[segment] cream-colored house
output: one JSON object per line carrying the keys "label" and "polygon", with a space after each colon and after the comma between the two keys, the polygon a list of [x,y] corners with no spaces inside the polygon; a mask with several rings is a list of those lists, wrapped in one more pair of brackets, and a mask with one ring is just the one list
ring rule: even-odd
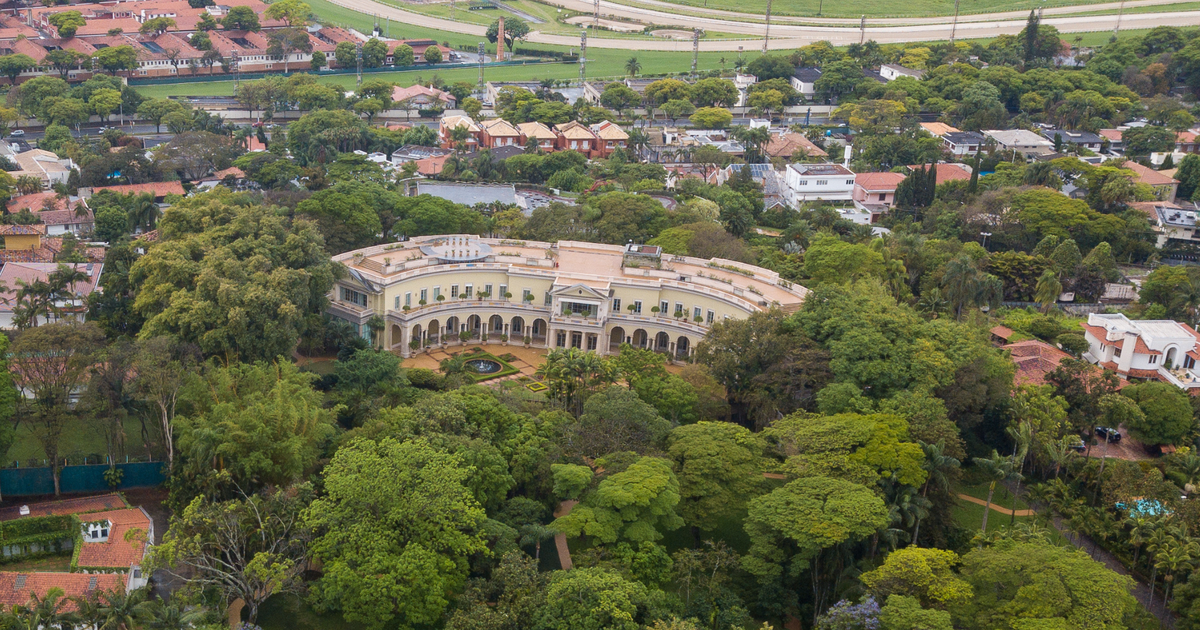
{"label": "cream-colored house", "polygon": [[334,256],[349,272],[334,288],[327,313],[350,323],[364,336],[370,336],[366,323],[375,315],[387,322],[381,340],[384,346],[408,357],[420,348],[458,342],[460,334],[488,343],[500,343],[504,335],[510,343],[546,348],[578,348],[603,354],[617,351],[623,342],[669,354],[674,359],[687,360],[713,323],[726,319],[739,319],[776,305],[788,310],[798,308],[808,290],[781,279],[776,272],[734,261],[662,255],[658,247],[637,245],[624,246],[562,241],[556,244],[481,238],[473,235],[421,236],[406,242],[375,246]]}

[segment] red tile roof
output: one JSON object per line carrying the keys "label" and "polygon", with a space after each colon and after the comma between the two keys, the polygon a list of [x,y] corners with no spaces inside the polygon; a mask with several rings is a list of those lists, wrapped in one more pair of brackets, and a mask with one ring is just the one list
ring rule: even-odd
{"label": "red tile roof", "polygon": [[765,148],[766,155],[770,157],[792,157],[798,154],[814,157],[826,157],[827,153],[808,139],[802,134],[791,132],[786,132],[772,136]]}
{"label": "red tile roof", "polygon": [[872,172],[870,173],[860,173],[855,175],[855,184],[868,192],[895,191],[899,184],[906,179],[906,175],[900,173],[884,172]]}
{"label": "red tile roof", "polygon": [[1007,340],[1014,334],[1013,330],[1007,327],[1000,325],[993,327],[990,331],[991,334],[1002,339]]}
{"label": "red tile roof", "polygon": [[46,232],[46,226],[37,224],[27,225],[5,224],[0,225],[0,236],[21,236],[44,235]]}
{"label": "red tile roof", "polygon": [[[120,494],[112,494],[76,498],[47,502],[28,504],[30,512],[29,516],[40,516],[74,514],[124,509],[130,507]],[[21,518],[20,506],[0,509],[0,521],[7,521]]]}
{"label": "red tile roof", "polygon": [[123,592],[126,587],[127,576],[116,574],[97,574],[53,572],[39,573],[0,572],[0,603],[5,609],[29,604],[33,594],[43,598],[51,589],[58,588],[65,594],[66,598],[59,612],[73,612],[77,607],[75,602],[70,598],[94,596],[100,592]]}
{"label": "red tile roof", "polygon": [[1102,129],[1097,133],[1101,136],[1113,142],[1120,142],[1123,138],[1123,130],[1117,129]]}
{"label": "red tile roof", "polygon": [[1154,170],[1132,161],[1127,161],[1120,167],[1133,171],[1135,175],[1135,181],[1138,183],[1144,183],[1152,186],[1173,184],[1178,182],[1172,178],[1162,174]]}
{"label": "red tile roof", "polygon": [[1006,345],[1002,347],[1009,351],[1011,358],[1016,366],[1016,372],[1014,376],[1014,384],[1019,386],[1027,384],[1040,385],[1047,383],[1045,379],[1047,374],[1057,368],[1063,359],[1072,358],[1069,354],[1060,349],[1040,340],[1029,340]]}
{"label": "red tile roof", "polygon": [[[971,177],[971,172],[969,168],[961,164],[955,163],[940,163],[936,165],[936,185],[941,185],[950,181],[968,181]],[[915,171],[916,169],[925,167],[925,165],[910,165],[908,168]]]}
{"label": "red tile roof", "polygon": [[79,215],[76,210],[55,210],[53,211],[45,211],[38,213],[38,217],[46,226],[57,225],[65,225],[94,223],[94,217],[89,209],[83,216]]}
{"label": "red tile roof", "polygon": [[44,191],[42,192],[18,196],[9,200],[8,205],[9,212],[15,213],[25,209],[37,212],[43,208],[48,200],[53,203],[55,208],[60,209],[64,209],[64,203],[57,198],[57,193],[50,191]]}
{"label": "red tile roof", "polygon": [[78,567],[91,567],[127,569],[140,563],[144,557],[151,524],[149,517],[139,507],[105,512],[91,512],[78,516],[82,522],[109,521],[111,525],[108,537],[106,542],[84,542],[78,558]]}
{"label": "red tile roof", "polygon": [[[1091,325],[1081,321],[1081,325],[1084,329],[1086,333],[1089,333],[1099,341],[1102,345],[1111,345],[1122,350],[1125,339],[1124,337],[1115,341],[1108,341],[1106,338],[1108,330],[1103,327]],[[1162,355],[1162,352],[1150,349],[1145,343],[1142,338],[1138,335],[1135,345],[1134,354],[1158,355]]]}
{"label": "red tile roof", "polygon": [[103,190],[107,190],[119,194],[134,194],[153,193],[156,199],[170,194],[183,195],[185,192],[181,182],[177,181],[170,182],[153,182],[149,183],[95,187],[91,190],[93,194]]}

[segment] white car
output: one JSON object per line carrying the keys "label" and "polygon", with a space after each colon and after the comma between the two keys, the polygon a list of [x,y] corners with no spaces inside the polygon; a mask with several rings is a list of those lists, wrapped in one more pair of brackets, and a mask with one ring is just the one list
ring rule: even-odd
{"label": "white car", "polygon": [[21,129],[16,129],[10,132],[10,136],[15,137],[22,137],[25,135],[25,131]]}

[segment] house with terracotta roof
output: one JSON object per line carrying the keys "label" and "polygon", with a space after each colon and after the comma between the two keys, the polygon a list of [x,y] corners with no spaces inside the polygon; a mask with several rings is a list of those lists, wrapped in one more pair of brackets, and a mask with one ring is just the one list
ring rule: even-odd
{"label": "house with terracotta roof", "polygon": [[1073,358],[1070,354],[1050,344],[1040,340],[1028,340],[1004,345],[1001,348],[1007,351],[1016,368],[1013,380],[1014,386],[1047,384],[1046,375],[1058,368],[1062,360]]}
{"label": "house with terracotta roof", "polygon": [[1159,199],[1163,201],[1174,202],[1180,182],[1155,170],[1132,161],[1127,161],[1120,167],[1134,172],[1133,182],[1137,184],[1145,184],[1151,187]]}
{"label": "house with terracotta roof", "polygon": [[790,131],[781,131],[772,135],[765,148],[765,154],[770,158],[781,158],[790,160],[808,157],[817,158],[825,158],[829,154],[802,134]]}
{"label": "house with terracotta roof", "polygon": [[[0,329],[10,329],[14,327],[14,310],[18,305],[15,298],[22,283],[27,285],[40,281],[45,282],[59,267],[61,263],[44,262],[4,262],[0,269]],[[56,307],[63,319],[72,319],[87,313],[86,299],[99,289],[99,282],[104,264],[88,263],[75,263],[68,266],[84,274],[85,278],[69,287],[69,295],[57,300]],[[56,315],[39,316],[38,324],[50,323],[60,320]]]}
{"label": "house with terracotta roof", "polygon": [[6,250],[35,250],[41,247],[42,237],[46,236],[46,226],[38,224],[27,225],[9,224],[2,224],[0,228],[0,235],[4,240]]}
{"label": "house with terracotta roof", "polygon": [[551,152],[556,149],[558,136],[551,128],[544,124],[539,122],[534,121],[532,122],[521,123],[516,125],[522,136],[522,144],[527,145],[531,139],[535,142],[538,149],[544,152]]}
{"label": "house with terracotta roof", "polygon": [[467,133],[466,139],[462,141],[462,150],[469,151],[477,150],[480,145],[481,128],[470,116],[453,115],[451,116],[444,116],[440,119],[438,136],[440,146],[449,149],[456,149],[458,144],[453,138],[453,130],[460,127],[465,128]]}
{"label": "house with terracotta roof", "polygon": [[479,149],[493,149],[505,146],[522,146],[521,133],[515,126],[501,118],[496,118],[480,122],[479,126],[481,130]]}
{"label": "house with terracotta roof", "polygon": [[590,127],[597,139],[595,157],[600,158],[608,158],[615,150],[626,148],[630,136],[620,126],[608,120],[595,124]]}
{"label": "house with terracotta roof", "polygon": [[[936,185],[939,186],[951,181],[969,181],[971,177],[972,167],[960,163],[942,162],[936,163]],[[909,165],[908,168],[910,174],[918,169],[927,167],[927,165]]]}
{"label": "house with terracotta roof", "polygon": [[169,182],[151,182],[147,183],[92,187],[83,187],[79,189],[79,195],[81,199],[86,199],[99,192],[105,190],[124,195],[128,194],[139,195],[147,193],[153,194],[155,201],[161,204],[168,195],[182,195],[186,194],[181,182],[177,181]]}
{"label": "house with terracotta roof", "polygon": [[67,538],[54,546],[55,551],[72,551],[71,572],[0,572],[0,603],[5,606],[26,605],[33,596],[44,597],[51,588],[61,588],[67,596],[82,597],[104,592],[130,591],[145,586],[149,577],[141,569],[147,552],[154,540],[154,522],[147,512],[139,507],[130,507],[119,494],[112,494],[6,508],[0,512],[0,528],[8,528],[23,520],[20,530],[44,529],[52,535],[61,530]]}
{"label": "house with terracotta roof", "polygon": [[853,200],[860,203],[885,206],[890,208],[895,202],[895,195],[897,188],[906,178],[906,174],[889,172],[855,173],[854,182]]}
{"label": "house with terracotta roof", "polygon": [[1108,141],[1109,145],[1109,151],[1115,153],[1123,153],[1124,147],[1123,133],[1125,128],[1115,128],[1111,129],[1102,129],[1097,132],[1102,138]]}
{"label": "house with terracotta roof", "polygon": [[436,107],[443,109],[452,109],[458,105],[454,96],[444,91],[431,87],[427,87],[419,84],[403,88],[398,86],[394,87],[391,98],[396,108],[404,108],[406,104],[408,109],[432,109]]}
{"label": "house with terracotta roof", "polygon": [[94,216],[85,204],[80,204],[76,209],[68,210],[52,210],[39,212],[37,215],[42,224],[46,226],[46,235],[53,237],[70,233],[78,237],[90,235],[95,225]]}
{"label": "house with terracotta roof", "polygon": [[1188,130],[1176,133],[1176,140],[1175,153],[1200,153],[1200,138],[1196,130]]}
{"label": "house with terracotta roof", "polygon": [[1192,327],[1170,320],[1131,320],[1123,314],[1093,314],[1082,325],[1089,349],[1084,358],[1093,363],[1114,371],[1123,378],[1139,378],[1160,380],[1200,394],[1200,371],[1195,370],[1200,354],[1197,348],[1200,336]]}
{"label": "house with terracotta roof", "polygon": [[961,131],[961,130],[945,123],[937,122],[921,122],[920,127],[935,137],[942,137],[948,133],[956,133]]}
{"label": "house with terracotta roof", "polygon": [[589,157],[596,148],[599,140],[594,132],[588,127],[576,121],[572,121],[556,126],[558,137],[558,150],[575,150]]}

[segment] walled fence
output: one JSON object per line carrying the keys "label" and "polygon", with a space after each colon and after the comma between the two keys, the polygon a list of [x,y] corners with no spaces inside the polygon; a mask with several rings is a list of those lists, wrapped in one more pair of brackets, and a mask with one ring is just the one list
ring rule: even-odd
{"label": "walled fence", "polygon": [[[115,468],[123,471],[121,483],[114,488],[104,479],[104,474],[110,467],[106,465],[87,465],[65,466],[60,469],[60,488],[62,493],[86,493],[159,486],[165,481],[164,462],[139,462],[135,463],[116,464]],[[0,469],[0,491],[5,497],[54,494],[54,488],[52,468],[18,468]]]}

